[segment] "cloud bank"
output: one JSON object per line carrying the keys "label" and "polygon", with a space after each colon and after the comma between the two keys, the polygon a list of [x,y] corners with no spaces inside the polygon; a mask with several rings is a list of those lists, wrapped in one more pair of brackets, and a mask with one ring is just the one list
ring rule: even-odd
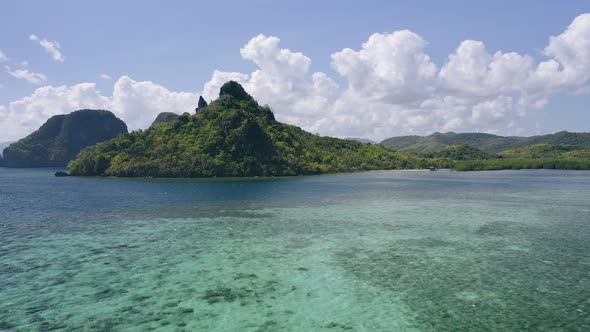
{"label": "cloud bank", "polygon": [[98,91],[95,83],[82,83],[70,86],[47,86],[38,88],[31,95],[10,103],[8,107],[0,106],[0,141],[9,141],[21,138],[35,130],[52,116],[67,113],[81,109],[106,109],[111,111],[126,122],[130,130],[140,129],[148,127],[158,114],[163,111],[182,113],[186,111],[194,110],[199,94],[195,93],[183,93],[173,92],[159,85],[149,81],[137,82],[124,75],[115,82],[112,96],[104,96]]}
{"label": "cloud bank", "polygon": [[179,113],[193,111],[200,93],[208,100],[215,99],[221,85],[229,80],[239,81],[262,104],[270,105],[279,120],[300,126],[307,130],[325,135],[364,137],[377,139],[406,134],[424,134],[436,131],[474,131],[497,132],[510,128],[513,133],[545,105],[552,96],[564,93],[590,94],[590,13],[575,18],[563,33],[550,37],[539,61],[528,55],[511,52],[490,52],[482,41],[464,40],[442,65],[434,64],[426,51],[428,43],[423,37],[409,30],[374,34],[357,48],[345,48],[331,55],[332,69],[344,78],[345,86],[340,86],[327,73],[310,71],[311,59],[304,54],[280,47],[280,38],[262,35],[252,38],[240,51],[242,58],[255,64],[258,68],[250,73],[215,71],[200,92],[173,92],[153,82],[138,82],[124,75],[116,81],[111,96],[100,95],[93,83],[83,83],[72,86],[38,88],[32,95],[0,108],[0,132],[9,133],[4,139],[15,139],[35,129],[51,115],[69,112],[81,108],[109,108],[133,129],[147,127],[159,112],[168,111]]}
{"label": "cloud bank", "polygon": [[5,66],[7,73],[16,78],[23,79],[31,83],[36,84],[40,84],[44,83],[47,79],[47,76],[41,73],[36,73],[28,71],[30,70],[24,69],[12,69],[8,66]]}
{"label": "cloud bank", "polygon": [[551,96],[566,92],[588,93],[590,89],[586,85],[590,77],[590,14],[584,14],[577,17],[563,33],[551,37],[543,52],[546,59],[537,63],[533,57],[513,52],[489,52],[482,41],[467,40],[462,42],[440,68],[432,61],[426,52],[427,42],[416,33],[406,30],[383,34],[375,33],[357,49],[346,48],[331,55],[333,69],[345,79],[347,86],[341,91],[337,84],[324,73],[309,73],[311,60],[302,54],[279,48],[279,38],[260,35],[252,39],[241,51],[242,58],[255,63],[260,68],[251,74],[216,71],[205,87],[204,92],[211,95],[228,78],[238,80],[261,102],[273,106],[278,119],[299,125],[311,131],[330,135],[364,137],[380,139],[396,135],[430,133],[436,131],[476,131],[497,132],[510,127],[513,132],[534,113],[544,107]]}

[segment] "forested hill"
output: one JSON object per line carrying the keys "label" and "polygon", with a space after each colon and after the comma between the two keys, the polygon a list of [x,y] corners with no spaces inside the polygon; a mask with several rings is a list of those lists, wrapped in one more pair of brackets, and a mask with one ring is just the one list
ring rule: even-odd
{"label": "forested hill", "polygon": [[144,131],[135,131],[107,142],[101,143],[82,152],[78,158],[69,164],[71,175],[96,175],[142,177],[148,176],[165,177],[260,176],[275,176],[325,173],[380,169],[396,169],[416,166],[417,159],[391,150],[379,145],[364,144],[359,142],[315,135],[294,126],[277,122],[269,107],[259,105],[238,83],[230,81],[221,88],[219,98],[208,105],[200,102],[196,114],[191,115],[186,113],[168,122],[163,122]]}
{"label": "forested hill", "polygon": [[437,133],[427,136],[409,136],[393,137],[385,140],[379,143],[394,150],[421,153],[432,153],[437,152],[448,146],[459,144],[465,144],[479,149],[489,153],[497,153],[511,147],[522,139],[521,137],[506,137],[482,133],[456,133],[451,132],[447,133]]}
{"label": "forested hill", "polygon": [[4,149],[3,157],[0,161],[0,166],[11,167],[65,167],[70,161],[74,159],[81,150],[96,143],[111,139],[123,133],[127,133],[127,125],[112,113],[104,110],[80,110],[64,115],[57,115],[50,118],[35,132]]}
{"label": "forested hill", "polygon": [[171,112],[163,112],[159,113],[155,120],[152,122],[151,127],[159,126],[159,125],[171,122],[176,119],[179,115],[175,113]]}
{"label": "forested hill", "polygon": [[590,132],[574,133],[572,132],[562,131],[553,134],[543,135],[528,137],[514,144],[513,148],[519,148],[528,147],[539,144],[564,145],[575,147],[577,149],[590,148]]}
{"label": "forested hill", "polygon": [[408,136],[394,137],[384,140],[380,144],[392,149],[421,155],[434,153],[439,151],[448,146],[459,144],[465,144],[491,154],[498,154],[512,149],[521,148],[525,148],[540,144],[563,145],[571,146],[577,149],[590,148],[590,133],[574,133],[563,131],[554,134],[526,137],[507,137],[481,133],[437,133],[427,136]]}

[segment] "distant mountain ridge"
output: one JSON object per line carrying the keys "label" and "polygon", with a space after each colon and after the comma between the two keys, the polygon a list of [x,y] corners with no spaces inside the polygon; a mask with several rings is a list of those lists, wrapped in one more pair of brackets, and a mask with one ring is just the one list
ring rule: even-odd
{"label": "distant mountain ridge", "polygon": [[153,127],[168,123],[178,118],[180,115],[177,114],[172,112],[162,112],[158,114],[156,118],[152,123],[150,127]]}
{"label": "distant mountain ridge", "polygon": [[437,133],[427,136],[406,136],[394,137],[383,140],[380,144],[394,150],[416,154],[430,154],[438,152],[446,147],[458,144],[465,144],[483,151],[490,154],[499,154],[513,149],[530,147],[538,144],[567,145],[579,149],[590,148],[590,132],[586,133],[573,133],[565,131],[561,131],[553,134],[533,136],[529,137],[505,136],[501,136],[483,133]]}
{"label": "distant mountain ridge", "polygon": [[57,115],[50,118],[35,132],[4,149],[3,156],[0,160],[0,166],[17,168],[36,167],[66,167],[69,161],[75,159],[79,152],[86,147],[114,138],[123,133],[127,133],[127,125],[108,110],[90,110],[86,109],[73,112],[69,114]]}
{"label": "distant mountain ridge", "polygon": [[357,142],[373,144],[378,144],[378,142],[369,139],[363,138],[352,137],[348,137],[344,139],[348,140],[357,141]]}

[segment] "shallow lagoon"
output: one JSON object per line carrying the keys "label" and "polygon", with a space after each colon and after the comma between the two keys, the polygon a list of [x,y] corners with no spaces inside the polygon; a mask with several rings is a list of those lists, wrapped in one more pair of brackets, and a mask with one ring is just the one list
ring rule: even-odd
{"label": "shallow lagoon", "polygon": [[409,172],[390,171],[291,178],[191,180],[84,178],[54,178],[52,169],[14,170],[0,168],[0,330],[45,330],[334,331],[590,331],[590,172],[565,171]]}

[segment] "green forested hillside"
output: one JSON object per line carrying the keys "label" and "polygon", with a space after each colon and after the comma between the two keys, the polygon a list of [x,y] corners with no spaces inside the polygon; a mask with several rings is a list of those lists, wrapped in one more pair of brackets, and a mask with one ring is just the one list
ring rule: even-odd
{"label": "green forested hillside", "polygon": [[515,148],[522,147],[526,147],[539,144],[566,145],[574,147],[577,149],[584,148],[590,148],[590,132],[578,133],[574,133],[565,131],[561,131],[553,134],[543,135],[528,137],[514,145]]}
{"label": "green forested hillside", "polygon": [[418,154],[429,153],[434,153],[448,146],[459,144],[465,144],[479,149],[491,154],[497,153],[514,146],[524,138],[518,137],[506,137],[482,133],[437,133],[427,136],[409,136],[393,137],[385,140],[379,143],[391,149],[406,152],[410,152]]}
{"label": "green forested hillside", "polygon": [[423,137],[417,136],[411,135],[413,136],[402,136],[389,138],[382,141],[379,144],[383,145],[393,150],[402,151],[424,150],[420,152],[434,152],[438,150],[443,147],[442,144],[437,144],[433,143],[432,146],[425,146],[421,149],[415,146],[422,141]]}
{"label": "green forested hillside", "polygon": [[3,157],[1,161],[1,166],[10,167],[65,167],[69,161],[73,160],[81,150],[96,143],[111,139],[123,133],[127,133],[127,125],[110,112],[103,110],[80,110],[64,115],[57,115],[50,118],[35,132],[4,149]]}
{"label": "green forested hillside", "polygon": [[551,158],[557,158],[562,157],[565,153],[575,151],[576,147],[570,145],[560,144],[535,144],[530,146],[518,148],[511,149],[503,151],[498,155],[500,155],[506,158],[515,159],[528,159]]}
{"label": "green forested hillside", "polygon": [[580,149],[574,145],[556,144],[550,144],[542,143],[520,148],[516,148],[504,151],[499,154],[497,159],[491,160],[460,161],[455,163],[453,167],[458,170],[482,170],[536,168],[553,169],[590,169],[590,149]]}
{"label": "green forested hillside", "polygon": [[553,134],[527,137],[506,137],[480,133],[437,133],[427,136],[405,136],[389,138],[379,143],[389,148],[419,156],[431,155],[449,146],[460,144],[468,145],[481,150],[489,154],[496,154],[508,158],[544,158],[561,156],[562,153],[578,150],[590,149],[590,133],[572,133],[564,131]]}
{"label": "green forested hillside", "polygon": [[470,146],[466,144],[456,144],[454,145],[448,146],[433,154],[432,157],[435,158],[446,158],[454,160],[475,160],[492,159],[496,157],[478,149]]}
{"label": "green forested hillside", "polygon": [[379,143],[394,150],[401,151],[417,157],[428,158],[430,163],[439,167],[449,167],[459,170],[481,170],[535,168],[570,169],[590,169],[590,133],[572,133],[564,131],[553,134],[528,137],[505,137],[480,133],[465,133],[461,134],[451,133],[437,133],[427,136],[404,136],[387,139]]}
{"label": "green forested hillside", "polygon": [[559,158],[541,158],[537,159],[504,159],[482,160],[460,161],[454,162],[453,169],[460,171],[495,170],[512,169],[558,169],[581,170],[590,170],[590,159],[574,158],[569,159]]}
{"label": "green forested hillside", "polygon": [[379,143],[372,140],[363,138],[351,137],[346,137],[345,139],[359,142],[364,143],[377,144]]}
{"label": "green forested hillside", "polygon": [[144,131],[136,131],[97,145],[82,152],[78,158],[69,164],[71,175],[146,176],[175,177],[249,176],[263,176],[311,174],[379,169],[395,169],[422,166],[423,161],[391,150],[381,146],[328,137],[321,137],[304,131],[297,127],[277,122],[269,107],[261,107],[237,82],[228,82],[221,89],[219,99],[206,106],[201,107],[195,115],[185,114],[170,122],[161,124]]}
{"label": "green forested hillside", "polygon": [[565,152],[562,155],[563,157],[568,158],[573,158],[590,159],[590,149],[579,149],[581,150],[576,150]]}

